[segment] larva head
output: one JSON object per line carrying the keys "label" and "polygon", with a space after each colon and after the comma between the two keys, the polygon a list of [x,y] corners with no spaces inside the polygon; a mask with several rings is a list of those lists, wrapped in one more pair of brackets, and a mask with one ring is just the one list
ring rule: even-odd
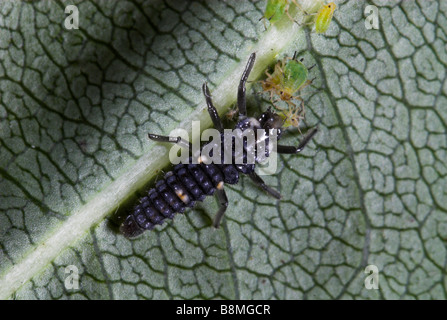
{"label": "larva head", "polygon": [[262,113],[258,119],[259,122],[261,127],[262,128],[266,130],[273,129],[277,129],[278,131],[278,139],[281,134],[282,127],[284,123],[284,119],[279,115],[271,111],[270,107],[266,112]]}

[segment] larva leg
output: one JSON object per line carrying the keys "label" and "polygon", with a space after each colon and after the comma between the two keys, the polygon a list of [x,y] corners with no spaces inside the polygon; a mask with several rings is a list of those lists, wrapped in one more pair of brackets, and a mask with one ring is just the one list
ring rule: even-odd
{"label": "larva leg", "polygon": [[277,152],[283,154],[296,154],[302,151],[305,147],[310,141],[317,132],[317,128],[315,128],[309,133],[299,145],[298,147],[293,146],[289,146],[277,145]]}
{"label": "larva leg", "polygon": [[245,85],[247,81],[249,75],[253,67],[256,58],[256,54],[252,53],[249,58],[245,69],[243,73],[239,84],[238,91],[237,101],[239,113],[239,119],[241,120],[246,117],[246,89]]}
{"label": "larva leg", "polygon": [[220,224],[228,206],[228,199],[226,195],[225,191],[222,187],[221,189],[217,188],[216,193],[217,199],[219,203],[219,209],[215,216],[213,223],[214,228],[219,228]]}
{"label": "larva leg", "polygon": [[259,187],[274,197],[278,199],[281,199],[281,197],[280,193],[276,190],[266,185],[262,178],[258,176],[255,172],[251,173],[250,172],[249,176],[254,183]]}
{"label": "larva leg", "polygon": [[223,125],[221,120],[216,109],[213,104],[212,101],[211,95],[206,82],[205,82],[202,87],[203,93],[205,97],[208,108],[209,113],[215,128],[221,132],[223,132]]}
{"label": "larva leg", "polygon": [[159,142],[173,143],[177,144],[181,147],[187,149],[191,149],[192,146],[191,145],[188,141],[183,140],[180,136],[177,137],[163,136],[149,133],[148,136],[151,140]]}

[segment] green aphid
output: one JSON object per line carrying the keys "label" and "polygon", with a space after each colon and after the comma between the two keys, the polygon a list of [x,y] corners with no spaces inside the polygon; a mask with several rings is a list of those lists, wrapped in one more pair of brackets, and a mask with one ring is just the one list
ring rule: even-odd
{"label": "green aphid", "polygon": [[264,19],[264,23],[265,25],[265,20],[269,20],[271,24],[273,24],[280,20],[284,15],[285,13],[293,22],[294,20],[291,16],[288,11],[290,6],[290,2],[293,2],[295,5],[299,6],[298,5],[295,0],[268,0],[267,3],[264,15],[260,20]]}
{"label": "green aphid", "polygon": [[308,79],[308,70],[306,66],[300,61],[294,59],[290,59],[286,64],[284,70],[284,76],[283,83],[284,91],[291,95],[301,89]]}
{"label": "green aphid", "polygon": [[313,82],[313,80],[308,80],[308,71],[314,67],[307,68],[302,62],[303,59],[299,60],[296,59],[296,52],[293,58],[286,58],[276,64],[273,74],[269,74],[266,70],[267,79],[262,81],[261,80],[262,87],[264,92],[270,92],[271,98],[272,100],[274,94],[278,95],[281,100],[286,102],[289,104],[293,104],[290,100],[295,99],[303,100],[298,96],[293,95]]}
{"label": "green aphid", "polygon": [[[297,60],[295,51],[293,58],[285,58],[281,61],[278,61],[274,68],[274,72],[271,74],[266,70],[267,79],[260,81],[264,92],[270,92],[270,98],[274,107],[279,110],[284,117],[285,121],[284,127],[290,126],[299,127],[299,123],[304,117],[304,101],[297,93],[305,87],[311,84],[314,79],[308,80],[309,72],[314,66],[308,68],[302,63],[303,59]],[[275,103],[281,100],[287,103],[287,109],[275,104]],[[299,107],[291,101],[295,99],[301,101]],[[273,100],[274,95],[278,95],[278,99]]]}

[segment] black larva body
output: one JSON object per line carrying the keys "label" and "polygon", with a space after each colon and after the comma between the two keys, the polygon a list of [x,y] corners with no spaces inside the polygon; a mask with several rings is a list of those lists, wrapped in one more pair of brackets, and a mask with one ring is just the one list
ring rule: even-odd
{"label": "black larva body", "polygon": [[[189,158],[189,164],[180,164],[175,166],[173,170],[167,173],[139,202],[121,225],[120,230],[127,237],[134,237],[163,223],[166,218],[172,219],[176,213],[183,213],[187,207],[193,207],[197,201],[203,201],[206,196],[216,194],[219,205],[219,209],[215,216],[213,223],[214,227],[218,228],[228,205],[228,200],[224,188],[224,184],[237,184],[241,173],[249,176],[256,185],[277,199],[281,198],[279,192],[267,186],[261,178],[255,172],[255,164],[247,164],[247,154],[254,154],[256,163],[269,155],[270,149],[269,142],[273,136],[269,133],[276,133],[276,137],[279,141],[281,134],[281,130],[284,120],[270,109],[265,112],[258,118],[247,118],[246,110],[245,85],[254,63],[256,55],[252,53],[239,83],[237,99],[237,104],[239,112],[239,118],[236,127],[241,133],[250,128],[255,135],[255,146],[243,140],[242,164],[235,160],[240,158],[239,149],[235,149],[233,137],[231,145],[232,164],[204,164],[205,160],[195,164]],[[203,87],[209,113],[215,127],[221,134],[221,141],[225,140],[223,125],[214,106],[206,82]],[[318,131],[314,128],[303,140],[298,147],[276,145],[277,153],[295,154],[301,151]],[[184,141],[179,137],[171,137],[149,134],[149,138],[154,141],[175,143],[188,149],[188,142]],[[257,147],[260,140],[265,142],[265,155],[261,156],[257,152]],[[224,160],[224,149],[225,143],[221,142],[221,149],[222,160]],[[276,128],[276,132],[270,130]],[[263,133],[259,137],[258,133]]]}
{"label": "black larva body", "polygon": [[172,219],[176,213],[183,213],[186,207],[193,207],[197,201],[203,201],[207,195],[213,195],[221,183],[236,184],[239,179],[239,174],[235,166],[231,165],[220,166],[212,164],[208,165],[200,164],[180,164],[175,167],[173,171],[167,173],[164,179],[157,182],[155,187],[149,191],[147,196],[143,197],[122,226],[121,231],[127,236],[135,236],[144,231],[153,229],[157,225],[162,224],[166,218]]}
{"label": "black larva body", "polygon": [[[197,201],[203,201],[206,196],[212,195],[219,189],[223,189],[224,184],[237,184],[239,180],[239,173],[248,174],[253,172],[255,167],[254,164],[243,164],[239,165],[229,164],[207,164],[201,163],[193,165],[190,157],[189,164],[179,164],[174,167],[173,170],[165,174],[164,178],[156,183],[155,188],[150,189],[147,194],[139,200],[139,204],[134,207],[133,210],[121,226],[121,232],[128,237],[133,237],[138,235],[147,230],[152,230],[155,226],[163,223],[166,218],[173,219],[176,213],[183,213],[187,207],[193,207]],[[244,162],[246,162],[246,152],[244,152]],[[234,160],[234,144],[232,152]]]}

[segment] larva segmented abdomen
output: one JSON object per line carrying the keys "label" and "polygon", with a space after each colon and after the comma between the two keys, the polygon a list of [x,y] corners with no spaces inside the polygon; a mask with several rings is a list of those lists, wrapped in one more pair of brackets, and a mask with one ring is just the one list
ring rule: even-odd
{"label": "larva segmented abdomen", "polygon": [[239,178],[239,173],[234,165],[226,165],[202,164],[180,164],[175,166],[173,170],[164,175],[164,179],[157,182],[155,188],[150,189],[147,195],[140,199],[140,203],[133,208],[133,210],[121,226],[120,231],[127,237],[133,237],[139,235],[145,230],[151,230],[157,225],[162,224],[166,218],[173,219],[176,213],[183,213],[186,207],[193,207],[197,201],[203,201],[206,196],[214,194],[216,188],[223,188],[223,183],[236,184]]}

